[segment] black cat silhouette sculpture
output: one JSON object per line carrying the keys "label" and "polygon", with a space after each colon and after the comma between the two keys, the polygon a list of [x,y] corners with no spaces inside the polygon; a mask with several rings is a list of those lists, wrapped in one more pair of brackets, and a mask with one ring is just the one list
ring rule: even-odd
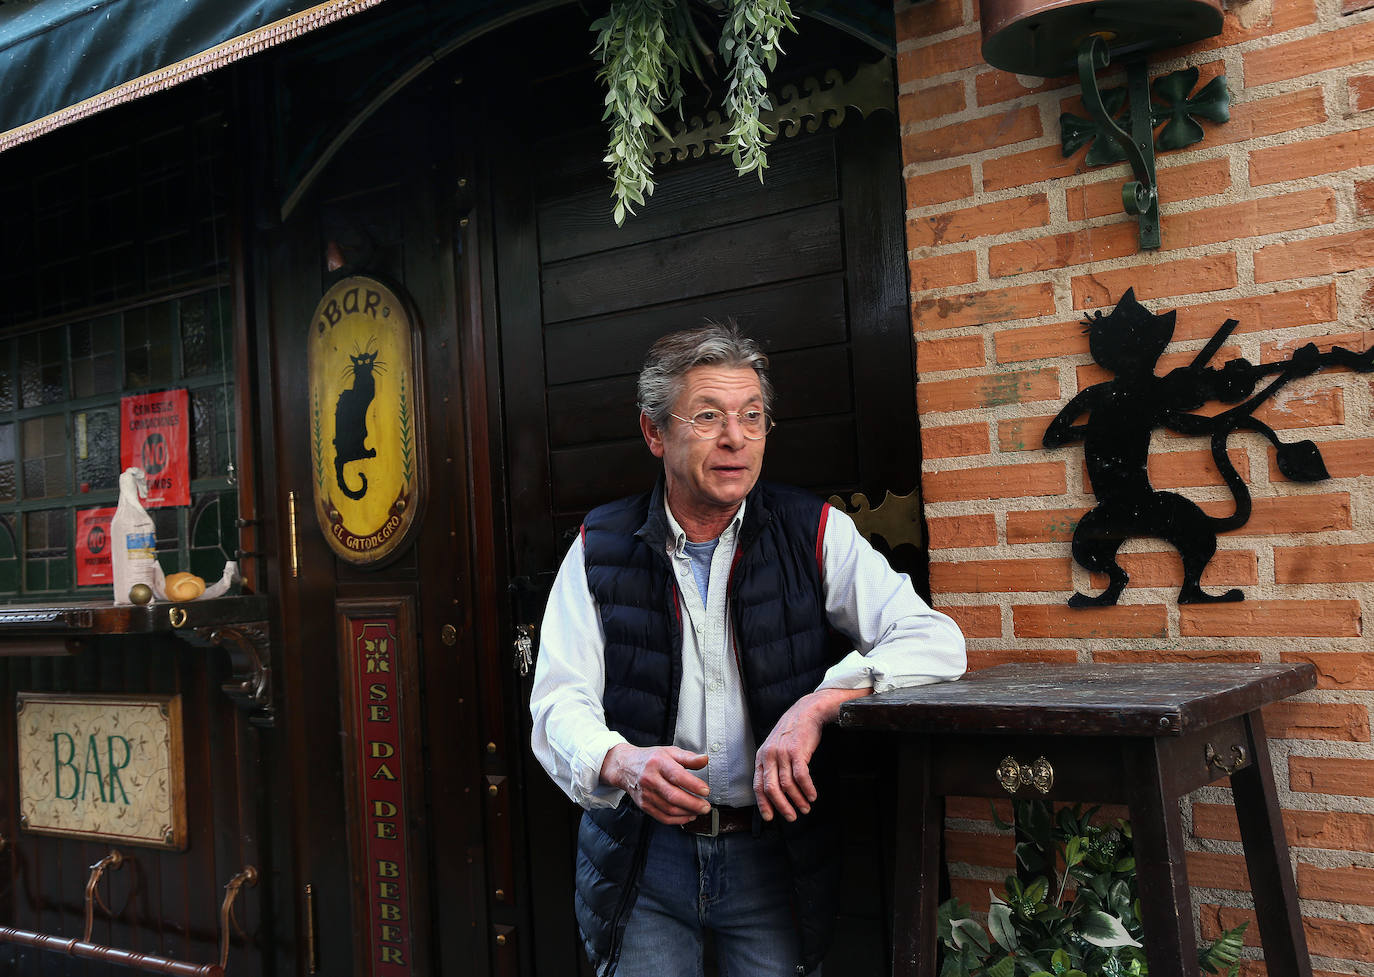
{"label": "black cat silhouette sculpture", "polygon": [[344,369],[345,376],[352,375],[352,386],[340,392],[335,408],[334,440],[336,480],[340,491],[350,499],[359,500],[367,494],[368,481],[365,473],[359,473],[361,487],[356,490],[350,489],[345,481],[344,466],[351,462],[374,458],[377,450],[365,447],[368,436],[367,412],[376,395],[376,375],[384,370],[377,360],[378,352],[350,354],[350,364]]}
{"label": "black cat silhouette sculpture", "polygon": [[[1239,588],[1215,595],[1202,590],[1201,576],[1217,549],[1217,534],[1243,526],[1251,514],[1251,494],[1227,454],[1227,438],[1240,428],[1259,433],[1274,446],[1277,467],[1288,479],[1312,483],[1329,477],[1318,446],[1310,440],[1286,443],[1252,414],[1285,384],[1329,366],[1344,366],[1363,373],[1374,372],[1374,348],[1358,354],[1337,346],[1324,353],[1310,342],[1281,362],[1257,365],[1239,357],[1216,368],[1207,365],[1239,323],[1228,318],[1190,364],[1160,377],[1154,373],[1160,357],[1172,339],[1177,312],[1155,315],[1139,303],[1128,289],[1109,316],[1097,311],[1086,319],[1091,356],[1115,377],[1078,392],[1051,422],[1042,439],[1047,449],[1082,440],[1087,469],[1098,504],[1077,523],[1072,540],[1072,557],[1088,571],[1107,575],[1107,588],[1095,597],[1077,593],[1068,599],[1069,607],[1114,606],[1130,578],[1117,561],[1118,549],[1131,537],[1159,537],[1175,547],[1182,558],[1183,582],[1177,598],[1180,604],[1243,600]],[[1207,515],[1197,504],[1177,493],[1154,490],[1147,471],[1151,432],[1158,426],[1186,435],[1210,436],[1211,453],[1236,504],[1233,514],[1218,518]],[[1189,413],[1212,401],[1238,404],[1211,417]],[[1255,393],[1262,377],[1275,377]],[[1075,423],[1086,412],[1087,421]]]}

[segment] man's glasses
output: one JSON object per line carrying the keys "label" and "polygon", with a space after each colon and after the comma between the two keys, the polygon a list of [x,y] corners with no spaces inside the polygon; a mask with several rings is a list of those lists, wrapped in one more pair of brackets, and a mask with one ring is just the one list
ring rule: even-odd
{"label": "man's glasses", "polygon": [[705,409],[688,418],[673,414],[671,416],[690,425],[695,434],[704,441],[717,438],[724,432],[729,415],[737,418],[744,435],[748,440],[761,440],[775,427],[772,417],[762,410],[728,411],[713,409]]}

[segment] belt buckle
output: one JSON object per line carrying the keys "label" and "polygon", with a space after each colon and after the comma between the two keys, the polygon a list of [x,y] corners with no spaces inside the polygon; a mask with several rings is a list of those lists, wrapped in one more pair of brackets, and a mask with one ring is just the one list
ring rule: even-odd
{"label": "belt buckle", "polygon": [[720,812],[718,806],[712,805],[710,809],[710,826],[709,830],[697,830],[688,828],[689,832],[695,836],[713,838],[717,837],[720,833]]}

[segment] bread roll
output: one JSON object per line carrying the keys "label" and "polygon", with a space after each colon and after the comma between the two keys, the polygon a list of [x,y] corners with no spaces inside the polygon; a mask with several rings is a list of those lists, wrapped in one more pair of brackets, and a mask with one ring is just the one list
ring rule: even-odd
{"label": "bread roll", "polygon": [[187,601],[196,599],[207,589],[203,579],[188,572],[179,572],[167,576],[165,582],[165,591],[168,599],[174,601]]}

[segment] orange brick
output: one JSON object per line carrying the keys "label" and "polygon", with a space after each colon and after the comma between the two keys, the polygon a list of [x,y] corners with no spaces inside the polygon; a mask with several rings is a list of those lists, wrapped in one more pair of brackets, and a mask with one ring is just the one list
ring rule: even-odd
{"label": "orange brick", "polygon": [[918,374],[922,376],[932,373],[954,370],[977,368],[985,365],[984,342],[982,336],[967,336],[946,339],[921,341],[916,344],[916,361]]}
{"label": "orange brick", "polygon": [[943,593],[994,593],[1062,591],[1070,587],[1070,565],[1067,557],[1061,558],[994,560],[966,560],[951,562],[931,562],[929,568],[932,591]]}
{"label": "orange brick", "polygon": [[1344,424],[1343,390],[1338,387],[1315,391],[1305,396],[1270,401],[1253,415],[1263,422],[1279,430],[1289,430],[1310,427],[1322,427]]}
{"label": "orange brick", "polygon": [[998,245],[989,249],[989,276],[1002,277],[1034,271],[1043,271],[1133,254],[1138,251],[1138,224],[1126,222]]}
{"label": "orange brick", "polygon": [[1374,180],[1362,180],[1355,183],[1356,199],[1356,211],[1358,216],[1368,216],[1374,213]]}
{"label": "orange brick", "polygon": [[996,517],[990,514],[978,514],[965,516],[935,517],[927,520],[927,533],[931,551],[953,548],[996,545],[997,541]]}
{"label": "orange brick", "polygon": [[1353,112],[1364,112],[1374,107],[1374,76],[1368,75],[1361,75],[1350,78],[1348,83],[1350,106]]}
{"label": "orange brick", "polygon": [[1198,852],[1186,852],[1185,857],[1188,880],[1191,885],[1196,886],[1246,892],[1250,891],[1248,870],[1243,856],[1220,853]]}
{"label": "orange brick", "polygon": [[[1374,815],[1342,812],[1285,810],[1281,812],[1287,843],[1295,848],[1360,851],[1374,851]],[[1234,809],[1230,804],[1193,803],[1193,837],[1235,841],[1241,840]]]}
{"label": "orange brick", "polygon": [[[1374,473],[1374,439],[1354,439],[1320,443],[1320,450],[1328,472],[1332,478],[1354,477]],[[1270,475],[1272,481],[1288,481],[1278,470],[1276,463],[1270,458]]]}
{"label": "orange brick", "polygon": [[1088,509],[1072,509],[1042,510],[1007,513],[1007,543],[1066,542],[1070,540],[1079,520]]}
{"label": "orange brick", "polygon": [[1021,418],[999,421],[998,426],[999,449],[1005,451],[1037,450],[1043,446],[1043,434],[1053,418],[1047,417],[1035,417],[1033,418]]}
{"label": "orange brick", "polygon": [[961,26],[964,21],[962,0],[927,0],[899,12],[896,17],[896,35],[899,42],[938,34]]}
{"label": "orange brick", "polygon": [[1061,495],[1066,491],[1064,464],[1057,462],[994,466],[963,470],[927,473],[921,481],[926,503]]}
{"label": "orange brick", "polygon": [[[1159,173],[1159,190],[1162,202],[1166,206],[1172,202],[1193,199],[1223,192],[1231,186],[1229,161],[1225,156],[1215,159],[1173,166],[1161,166]],[[1081,187],[1069,187],[1066,192],[1067,215],[1070,220],[1080,220],[1122,213],[1121,178],[1115,178]]]}
{"label": "orange brick", "polygon": [[1343,273],[1374,265],[1374,230],[1362,230],[1343,234],[1310,239],[1284,244],[1274,244],[1258,249],[1254,256],[1256,283]]}
{"label": "orange brick", "polygon": [[1291,739],[1356,742],[1370,742],[1369,716],[1364,705],[1321,702],[1279,702],[1263,707],[1263,720],[1267,734],[1271,737]]}
{"label": "orange brick", "polygon": [[1342,582],[1360,582],[1374,580],[1374,543],[1328,544],[1320,546],[1278,547],[1274,548],[1275,581],[1284,584],[1300,584]]}
{"label": "orange brick", "polygon": [[1296,884],[1299,898],[1369,906],[1374,906],[1374,869],[1354,866],[1333,868],[1315,866],[1299,862],[1297,868]]}
{"label": "orange brick", "polygon": [[977,878],[962,878],[951,874],[950,883],[951,897],[957,898],[976,912],[987,912],[990,905],[990,898],[989,891],[997,886],[983,879]]}
{"label": "orange brick", "polygon": [[899,52],[897,62],[899,84],[904,86],[913,81],[929,78],[981,64],[981,40],[978,31]]}
{"label": "orange brick", "polygon": [[1183,56],[1235,45],[1245,41],[1289,30],[1315,22],[1317,17],[1314,0],[1280,0],[1269,7],[1267,11],[1247,26],[1241,22],[1240,12],[1251,9],[1239,5],[1227,8],[1221,35],[1177,49]]}
{"label": "orange brick", "polygon": [[1336,219],[1335,197],[1331,189],[1321,188],[1256,199],[1164,217],[1162,221],[1163,244],[1166,249],[1179,249],[1331,223]]}
{"label": "orange brick", "polygon": [[1338,67],[1344,67],[1374,58],[1374,23],[1366,23],[1342,29],[1324,32],[1311,37],[1249,52],[1243,58],[1245,85],[1247,90],[1266,84]]}
{"label": "orange brick", "polygon": [[945,329],[1042,316],[1054,311],[1054,286],[1050,283],[1037,284],[923,300],[912,303],[913,329],[918,332]]}
{"label": "orange brick", "polygon": [[1045,358],[1057,358],[1078,354],[1086,354],[1089,350],[1087,326],[1080,320],[1072,323],[1058,323],[1014,329],[998,330],[994,337],[995,358],[998,363],[1004,363]]}
{"label": "orange brick", "polygon": [[948,831],[946,835],[947,846],[946,855],[950,863],[965,863],[981,866],[992,866],[1009,869],[1014,866],[1014,846],[1012,838],[1005,834],[980,834],[958,831]]}
{"label": "orange brick", "polygon": [[1001,621],[1000,608],[995,605],[947,605],[934,608],[952,618],[966,638],[1001,638]]}
{"label": "orange brick", "polygon": [[1073,637],[1080,638],[1165,637],[1167,630],[1167,613],[1164,605],[1120,605],[1113,607],[1082,609],[1069,608],[1065,603],[1047,605],[1013,605],[1013,634],[1018,637]]}
{"label": "orange brick", "polygon": [[1341,7],[1342,14],[1346,15],[1374,7],[1374,0],[1342,0]]}
{"label": "orange brick", "polygon": [[1317,689],[1374,689],[1374,663],[1367,654],[1354,652],[1323,652],[1290,651],[1281,653],[1282,662],[1308,662],[1317,669]]}
{"label": "orange brick", "polygon": [[995,810],[998,819],[1008,824],[1013,816],[1011,798],[950,797],[945,800],[947,817],[969,820],[979,820],[991,823],[992,815]]}
{"label": "orange brick", "polygon": [[1049,220],[1048,198],[1044,193],[1009,199],[908,220],[908,241],[912,247],[935,246],[965,241],[979,237],[1044,226]]}
{"label": "orange brick", "polygon": [[989,432],[986,423],[923,427],[921,431],[922,454],[926,458],[937,458],[960,457],[986,454],[990,452]]}
{"label": "orange brick", "polygon": [[926,414],[1058,399],[1060,395],[1058,372],[1052,368],[1032,371],[1010,371],[957,379],[919,382],[917,388],[918,404],[922,414]]}
{"label": "orange brick", "polygon": [[982,650],[969,650],[968,655],[969,668],[974,671],[1003,664],[1045,663],[1050,664],[1071,664],[1077,662],[1077,652],[1072,649],[986,649]]}
{"label": "orange brick", "polygon": [[[1317,337],[1305,336],[1282,340],[1262,343],[1260,361],[1265,364],[1289,358],[1296,349],[1314,343],[1322,352],[1329,352],[1334,346],[1340,346],[1348,350],[1358,352],[1374,347],[1374,331],[1364,331],[1329,335]],[[1338,366],[1324,367],[1324,372],[1348,371],[1348,367]]]}
{"label": "orange brick", "polygon": [[979,118],[936,129],[906,133],[903,137],[903,159],[908,164],[949,159],[968,154],[982,152],[1041,137],[1043,133],[1038,107],[1031,106]]}
{"label": "orange brick", "polygon": [[1341,171],[1365,165],[1374,157],[1374,129],[1364,129],[1340,133],[1321,138],[1256,150],[1250,153],[1249,169],[1251,186],[1256,186],[1299,179],[1310,176]]}
{"label": "orange brick", "polygon": [[[1150,480],[1156,489],[1165,489],[1194,486],[1224,485],[1210,450],[1190,451],[1157,452],[1150,455],[1147,464]],[[1244,480],[1249,481],[1249,459],[1246,453],[1238,449],[1232,449],[1227,453]]]}
{"label": "orange brick", "polygon": [[974,252],[959,252],[909,260],[909,280],[911,288],[918,291],[971,283],[977,280],[976,256]]}
{"label": "orange brick", "polygon": [[1174,337],[1175,342],[1211,337],[1224,320],[1234,317],[1239,323],[1235,334],[1335,321],[1337,314],[1337,303],[1334,283],[1328,282],[1317,286],[1247,298],[1232,298],[1190,306],[1179,306]]}
{"label": "orange brick", "polygon": [[1074,79],[1062,78],[1049,79],[1027,88],[1022,81],[1023,76],[1000,70],[992,70],[979,73],[975,79],[975,99],[979,106],[989,105],[1019,97],[1051,91],[1061,88],[1073,83]]}
{"label": "orange brick", "polygon": [[958,80],[910,92],[904,93],[899,97],[899,117],[903,127],[959,112],[966,107],[966,97],[963,83]]}
{"label": "orange brick", "polygon": [[1122,650],[1100,649],[1094,651],[1093,660],[1097,662],[1114,663],[1153,662],[1175,664],[1218,663],[1258,663],[1261,657],[1257,652],[1226,649],[1182,649],[1172,648],[1152,650]]}
{"label": "orange brick", "polygon": [[1134,287],[1137,298],[1143,300],[1166,296],[1214,291],[1235,287],[1237,283],[1236,259],[1234,253],[1229,253],[1095,273],[1071,278],[1074,309],[1102,307],[1116,303],[1127,289]]}
{"label": "orange brick", "polygon": [[[1174,550],[1160,552],[1123,554],[1118,561],[1129,576],[1132,585],[1143,587],[1181,587],[1183,579],[1181,558]],[[1257,557],[1252,551],[1218,551],[1208,564],[1202,576],[1202,584],[1218,590],[1225,587],[1253,585],[1258,582]],[[1108,583],[1105,574],[1092,574],[1090,578],[1093,588],[1104,589]]]}
{"label": "orange brick", "polygon": [[966,165],[930,173],[918,174],[908,177],[906,181],[906,194],[908,207],[919,207],[943,203],[972,196],[973,190],[971,166]]}
{"label": "orange brick", "polygon": [[[1304,916],[1303,924],[1309,952],[1313,956],[1333,957],[1339,959],[1374,960],[1374,925],[1308,916]],[[1247,920],[1250,924],[1245,932],[1244,941],[1247,946],[1260,946],[1260,938],[1255,914],[1248,910],[1204,904],[1200,909],[1201,933],[1205,941],[1215,940],[1224,931],[1235,928]]]}
{"label": "orange brick", "polygon": [[[1222,126],[1207,126],[1206,145],[1210,147],[1249,140],[1319,124],[1326,121],[1324,97],[1320,86],[1232,105],[1230,122]],[[1065,160],[1057,145],[1024,151],[985,161],[983,167],[983,188],[989,191],[1006,189],[1088,172],[1091,168],[1084,162],[1085,152],[1079,152]],[[1114,168],[1123,181],[1126,177],[1127,169],[1124,164]]]}
{"label": "orange brick", "polygon": [[1294,791],[1332,794],[1344,796],[1374,796],[1374,760],[1304,756],[1295,755],[1289,758],[1289,776],[1290,788]]}
{"label": "orange brick", "polygon": [[1247,599],[1239,602],[1220,604],[1192,604],[1180,606],[1179,635],[1186,637],[1357,637],[1361,634],[1359,600],[1261,600]]}

